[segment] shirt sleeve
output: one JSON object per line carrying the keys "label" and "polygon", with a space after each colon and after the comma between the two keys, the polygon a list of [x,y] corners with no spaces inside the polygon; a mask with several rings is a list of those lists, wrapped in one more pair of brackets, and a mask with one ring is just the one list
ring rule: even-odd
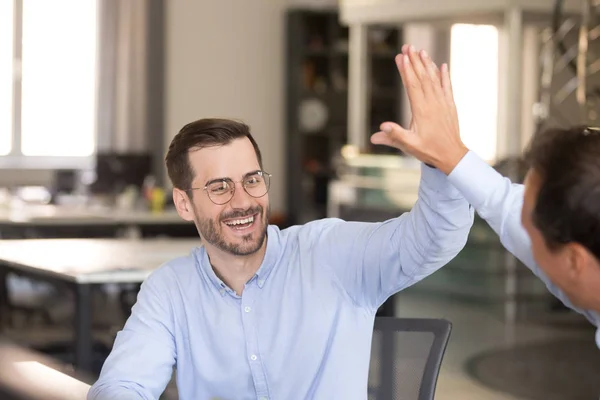
{"label": "shirt sleeve", "polygon": [[474,212],[463,196],[448,181],[447,177],[441,171],[422,165],[418,199],[410,212],[405,213],[399,217],[381,223],[347,222],[337,219],[330,219],[319,233],[319,237],[315,239],[314,252],[315,262],[320,264],[325,263],[331,270],[339,283],[355,304],[375,310],[390,296],[431,274],[450,261],[463,249],[473,222]]}
{"label": "shirt sleeve", "polygon": [[117,335],[111,352],[104,364],[98,381],[92,386],[88,394],[88,400],[131,399],[158,399],[164,391],[171,378],[176,358],[176,351],[173,332],[174,326],[168,293],[168,271],[163,267],[152,274],[142,285],[136,303],[132,308],[132,312],[123,329]]}
{"label": "shirt sleeve", "polygon": [[461,161],[448,177],[456,188],[462,192],[467,200],[471,203],[480,217],[485,220],[498,235],[503,246],[516,257],[544,282],[550,292],[559,299],[568,307],[584,315],[592,322],[597,325],[600,317],[592,311],[579,309],[572,304],[564,293],[556,285],[552,283],[535,262],[531,250],[530,239],[521,222],[521,212],[523,204],[524,187],[520,184],[514,184],[507,178],[501,175],[473,152],[469,152]]}

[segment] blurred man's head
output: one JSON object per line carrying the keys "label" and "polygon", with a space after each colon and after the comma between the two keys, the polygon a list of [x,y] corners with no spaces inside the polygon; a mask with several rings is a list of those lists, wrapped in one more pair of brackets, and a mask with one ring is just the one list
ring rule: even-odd
{"label": "blurred man's head", "polygon": [[531,239],[533,256],[540,267],[549,278],[566,293],[573,304],[583,308],[600,309],[600,130],[582,127],[578,127],[569,130],[555,129],[539,132],[534,136],[525,157],[530,168],[525,180],[525,195],[522,213],[522,222]]}
{"label": "blurred man's head", "polygon": [[270,175],[263,171],[261,153],[247,125],[241,122],[227,119],[202,119],[185,125],[173,139],[166,155],[167,171],[174,187],[173,192],[174,203],[179,214],[183,219],[194,222],[206,247],[237,256],[251,255],[261,249],[265,241],[269,212],[269,195]]}

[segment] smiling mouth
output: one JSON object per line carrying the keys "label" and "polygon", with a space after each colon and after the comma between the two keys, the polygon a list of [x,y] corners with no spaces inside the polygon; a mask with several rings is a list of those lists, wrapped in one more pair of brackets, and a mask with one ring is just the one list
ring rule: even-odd
{"label": "smiling mouth", "polygon": [[238,230],[246,229],[252,226],[256,220],[257,214],[254,214],[249,216],[241,218],[235,219],[231,219],[223,222],[226,224],[226,225],[233,229]]}

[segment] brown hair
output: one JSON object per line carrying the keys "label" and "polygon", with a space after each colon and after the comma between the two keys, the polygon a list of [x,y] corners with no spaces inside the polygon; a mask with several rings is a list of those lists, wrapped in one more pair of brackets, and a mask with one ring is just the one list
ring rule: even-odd
{"label": "brown hair", "polygon": [[182,190],[186,190],[190,189],[194,176],[194,172],[189,162],[188,151],[209,147],[226,145],[237,139],[247,137],[253,145],[259,164],[262,169],[262,158],[260,150],[256,142],[250,132],[249,126],[242,122],[227,119],[209,118],[207,119],[202,119],[189,123],[183,127],[173,139],[170,144],[165,159],[167,171],[169,177],[174,187]]}

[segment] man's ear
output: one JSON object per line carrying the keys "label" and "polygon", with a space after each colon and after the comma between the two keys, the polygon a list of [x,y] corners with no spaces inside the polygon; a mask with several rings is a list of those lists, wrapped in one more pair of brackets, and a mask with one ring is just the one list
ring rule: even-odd
{"label": "man's ear", "polygon": [[187,221],[194,221],[193,207],[190,199],[186,192],[176,188],[173,188],[173,201],[176,209],[181,218]]}
{"label": "man's ear", "polygon": [[572,282],[578,282],[584,274],[586,268],[589,268],[592,260],[592,256],[588,250],[583,246],[577,243],[568,243],[564,249],[567,253],[566,262],[567,260],[567,273]]}

